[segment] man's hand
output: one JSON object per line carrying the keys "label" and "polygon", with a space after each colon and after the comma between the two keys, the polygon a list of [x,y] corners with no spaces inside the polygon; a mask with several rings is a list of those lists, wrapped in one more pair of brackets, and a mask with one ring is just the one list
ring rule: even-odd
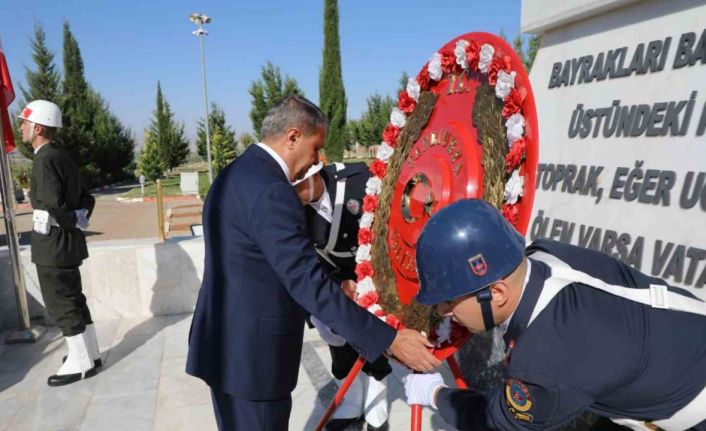
{"label": "man's hand", "polygon": [[356,289],[357,283],[353,280],[345,280],[341,283],[341,287],[345,295],[351,299],[351,300],[356,301]]}
{"label": "man's hand", "polygon": [[407,329],[403,329],[398,331],[389,349],[395,358],[399,360],[412,369],[418,371],[429,371],[441,365],[440,361],[428,351],[427,347],[433,347],[431,343],[425,337],[415,330]]}
{"label": "man's hand", "polygon": [[408,404],[413,405],[417,404],[424,406],[430,406],[436,409],[436,394],[440,388],[445,387],[441,374],[437,373],[431,374],[411,374],[406,377],[404,383]]}

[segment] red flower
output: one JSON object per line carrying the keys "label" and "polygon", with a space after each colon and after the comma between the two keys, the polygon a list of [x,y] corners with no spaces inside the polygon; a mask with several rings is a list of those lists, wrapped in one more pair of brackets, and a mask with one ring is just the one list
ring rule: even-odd
{"label": "red flower", "polygon": [[428,70],[428,63],[426,63],[421,70],[416,78],[418,83],[420,86],[421,90],[428,90],[430,87],[430,78]]}
{"label": "red flower", "polygon": [[471,40],[465,49],[467,58],[468,68],[473,71],[478,71],[478,65],[480,50],[479,44],[475,41]]}
{"label": "red flower", "polygon": [[398,329],[401,323],[401,322],[398,318],[391,314],[388,314],[385,319],[385,320],[387,324],[395,329]]}
{"label": "red flower", "polygon": [[372,291],[363,295],[357,300],[357,304],[363,308],[367,308],[378,302],[379,297],[377,293],[377,292]]}
{"label": "red flower", "polygon": [[385,315],[385,314],[384,310],[380,309],[378,310],[376,310],[373,314],[378,317],[381,317]]}
{"label": "red flower", "polygon": [[516,226],[517,222],[519,209],[517,204],[505,204],[502,208],[502,213],[504,218],[510,222],[514,226]]}
{"label": "red flower", "polygon": [[363,208],[365,212],[374,212],[377,206],[378,202],[378,196],[367,195],[364,197],[363,204]]}
{"label": "red flower", "polygon": [[416,106],[416,102],[406,91],[400,92],[398,104],[399,109],[406,113],[410,113],[414,110]]}
{"label": "red flower", "polygon": [[503,106],[502,113],[503,117],[508,118],[512,115],[519,112],[526,96],[527,91],[523,86],[518,88],[513,88],[508,95],[505,101]]}
{"label": "red flower", "polygon": [[358,282],[366,277],[372,277],[374,273],[374,270],[370,261],[364,261],[357,265],[355,270],[357,277]]}
{"label": "red flower", "polygon": [[400,131],[401,129],[389,123],[384,130],[383,135],[383,139],[388,145],[392,147],[396,147]]}
{"label": "red flower", "polygon": [[358,243],[359,245],[370,244],[373,242],[374,235],[370,228],[361,228],[358,233]]}
{"label": "red flower", "polygon": [[385,177],[387,169],[387,165],[385,162],[376,159],[371,163],[370,167],[370,171],[373,175],[377,176],[382,179]]}
{"label": "red flower", "polygon": [[502,59],[496,56],[495,56],[491,62],[488,68],[488,82],[491,86],[495,86],[497,81],[498,72],[502,69],[503,65]]}
{"label": "red flower", "polygon": [[524,157],[526,149],[526,138],[523,137],[513,142],[513,144],[509,151],[505,157],[506,171],[509,175],[512,171],[520,165]]}
{"label": "red flower", "polygon": [[441,60],[441,66],[444,73],[450,73],[455,69],[456,65],[456,59],[455,54],[453,50],[449,48],[445,48],[440,50]]}

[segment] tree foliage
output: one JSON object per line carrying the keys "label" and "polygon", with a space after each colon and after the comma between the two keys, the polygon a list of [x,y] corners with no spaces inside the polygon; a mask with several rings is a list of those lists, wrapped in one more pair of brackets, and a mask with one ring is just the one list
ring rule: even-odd
{"label": "tree foliage", "polygon": [[342,74],[339,32],[339,22],[337,0],[324,0],[324,38],[323,63],[319,78],[319,86],[320,108],[327,117],[329,124],[324,149],[329,161],[341,161],[343,157],[343,152],[346,142],[346,114],[347,102],[343,83]]}
{"label": "tree foliage", "polygon": [[279,67],[274,66],[269,60],[266,65],[261,68],[261,78],[252,83],[249,92],[252,98],[251,110],[249,114],[256,137],[260,140],[261,134],[262,122],[268,110],[286,97],[292,95],[305,95],[299,87],[296,80],[287,76],[282,77]]}
{"label": "tree foliage", "polygon": [[[224,111],[216,103],[212,103],[210,112],[209,113],[209,125],[211,137],[211,141],[213,141],[213,136],[216,129],[219,129],[221,134],[223,134],[227,140],[233,143],[233,147],[235,150],[236,140],[236,134],[232,127],[227,124]],[[205,123],[202,117],[197,124],[197,148],[198,154],[203,160],[207,160],[206,142],[207,144]],[[213,153],[213,143],[211,149]]]}
{"label": "tree foliage", "polygon": [[162,94],[161,85],[158,81],[157,89],[156,106],[149,129],[149,133],[151,137],[155,142],[165,169],[170,170],[184,162],[189,154],[188,140],[186,138],[183,124],[176,121],[172,112],[169,104]]}
{"label": "tree foliage", "polygon": [[150,181],[154,181],[162,177],[165,169],[163,161],[160,152],[159,145],[149,129],[145,131],[144,138],[144,145],[138,161],[138,165],[137,172]]}

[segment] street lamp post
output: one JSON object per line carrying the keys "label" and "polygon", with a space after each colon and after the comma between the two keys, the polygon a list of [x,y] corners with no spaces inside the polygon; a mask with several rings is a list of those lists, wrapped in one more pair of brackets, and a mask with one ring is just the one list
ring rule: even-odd
{"label": "street lamp post", "polygon": [[205,118],[206,146],[208,169],[208,174],[209,184],[213,183],[213,177],[211,155],[210,133],[209,120],[209,113],[207,91],[204,46],[204,36],[209,34],[202,26],[211,22],[211,18],[202,13],[194,13],[189,16],[190,21],[198,25],[198,29],[192,32],[195,36],[199,37],[200,41],[201,56],[202,76],[203,94],[204,98]]}

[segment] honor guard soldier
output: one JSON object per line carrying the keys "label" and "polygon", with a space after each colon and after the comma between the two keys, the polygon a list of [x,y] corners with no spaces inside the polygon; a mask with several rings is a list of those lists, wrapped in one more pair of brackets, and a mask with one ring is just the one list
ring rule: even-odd
{"label": "honor guard soldier", "polygon": [[62,116],[58,106],[50,101],[37,100],[28,104],[18,117],[22,120],[20,127],[23,141],[32,144],[34,155],[30,191],[33,210],[33,230],[31,240],[32,262],[36,264],[38,278],[46,310],[53,321],[57,324],[66,340],[68,353],[57,373],[48,378],[48,385],[53,386],[66,385],[93,375],[102,364],[97,342],[95,330],[82,288],[79,266],[88,255],[86,242],[83,230],[88,227],[88,221],[95,204],[95,200],[81,179],[78,169],[65,151],[54,142],[55,133],[62,125]]}
{"label": "honor guard soldier", "polygon": [[[331,278],[340,282],[349,297],[355,299],[355,258],[358,241],[359,220],[363,213],[362,204],[368,179],[370,175],[368,167],[365,163],[335,163],[325,167],[321,162],[311,167],[302,179],[293,183],[301,200],[305,205],[309,233],[322,263]],[[368,430],[389,430],[385,377],[392,371],[388,359],[382,356],[372,363],[366,363],[350,387],[343,401],[334,414],[333,418],[327,425],[326,430],[343,430],[360,420],[360,416],[364,415]],[[332,360],[332,373],[340,385],[350,371],[358,357],[356,351],[341,337],[333,332],[315,317],[311,315],[311,320],[330,349]]]}
{"label": "honor guard soldier", "polygon": [[436,213],[425,227],[417,243],[417,265],[420,283],[417,299],[422,304],[435,305],[440,315],[448,315],[475,333],[496,327],[503,332],[507,350],[506,384],[486,394],[471,391],[445,388],[440,374],[420,374],[407,376],[405,387],[409,403],[429,405],[437,409],[446,421],[461,430],[547,430],[556,428],[588,410],[635,430],[706,430],[706,303],[685,289],[670,286],[663,280],[648,276],[603,253],[547,240],[536,240],[525,250],[524,238],[489,204],[480,200],[463,200],[452,204]]}

